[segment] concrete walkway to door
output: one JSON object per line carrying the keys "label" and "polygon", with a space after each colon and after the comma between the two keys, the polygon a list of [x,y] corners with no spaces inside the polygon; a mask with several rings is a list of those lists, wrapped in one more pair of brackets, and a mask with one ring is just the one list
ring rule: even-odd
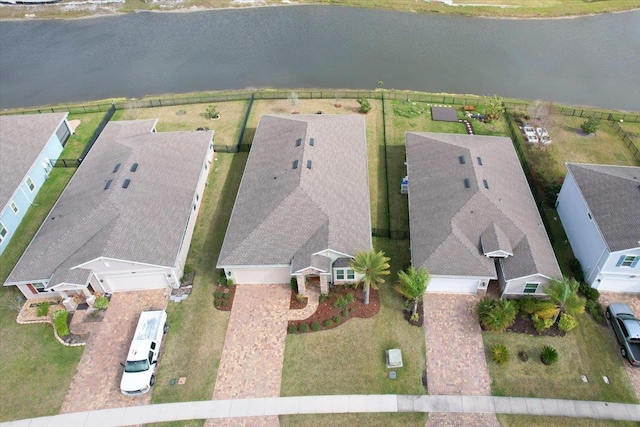
{"label": "concrete walkway to door", "polygon": [[[241,285],[237,286],[214,391],[213,400],[226,399],[276,397],[280,396],[280,390],[290,298],[290,284],[281,285]],[[279,426],[278,416],[251,418],[250,426]],[[247,421],[241,418],[224,420],[225,425],[245,425]],[[206,426],[221,425],[219,420],[208,420]]]}

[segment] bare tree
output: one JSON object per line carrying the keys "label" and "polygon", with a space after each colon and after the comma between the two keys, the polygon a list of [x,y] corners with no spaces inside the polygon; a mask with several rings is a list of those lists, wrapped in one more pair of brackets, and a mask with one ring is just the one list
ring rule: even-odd
{"label": "bare tree", "polygon": [[299,97],[297,93],[298,92],[291,92],[288,98],[288,102],[294,111],[298,105],[299,101]]}

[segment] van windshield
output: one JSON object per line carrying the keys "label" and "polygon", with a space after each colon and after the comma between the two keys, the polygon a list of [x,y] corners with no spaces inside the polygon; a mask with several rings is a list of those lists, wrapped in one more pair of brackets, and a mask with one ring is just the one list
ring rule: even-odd
{"label": "van windshield", "polygon": [[149,364],[147,360],[143,359],[144,360],[134,361],[127,361],[125,367],[125,372],[129,373],[142,372],[143,372],[149,369]]}

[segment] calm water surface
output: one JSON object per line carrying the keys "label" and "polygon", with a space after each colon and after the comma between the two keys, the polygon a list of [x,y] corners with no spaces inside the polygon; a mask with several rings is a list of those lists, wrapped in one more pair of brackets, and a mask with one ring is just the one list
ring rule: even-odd
{"label": "calm water surface", "polygon": [[256,87],[374,88],[381,79],[387,88],[458,93],[490,94],[629,110],[640,110],[640,11],[571,19],[543,20],[504,20],[425,15],[332,6],[297,6],[187,13],[140,13],[122,16],[66,21],[0,22],[0,107],[4,108],[117,97],[137,97],[154,94]]}

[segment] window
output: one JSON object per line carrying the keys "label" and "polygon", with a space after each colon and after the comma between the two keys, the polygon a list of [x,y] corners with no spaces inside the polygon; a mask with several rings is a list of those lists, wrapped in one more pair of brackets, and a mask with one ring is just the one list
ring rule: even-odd
{"label": "window", "polygon": [[631,268],[635,267],[638,263],[640,259],[640,256],[626,255],[622,255],[619,259],[616,265],[616,267],[631,267]]}
{"label": "window", "polygon": [[355,275],[354,270],[350,269],[347,269],[346,273],[347,275],[347,279],[349,280],[353,280],[355,279]]}
{"label": "window", "polygon": [[17,214],[19,211],[19,209],[17,205],[14,201],[12,201],[10,206],[11,206],[12,211],[13,209],[14,214]]}
{"label": "window", "polygon": [[524,293],[527,294],[536,293],[539,283],[526,283],[524,289]]}
{"label": "window", "polygon": [[34,183],[30,177],[27,177],[26,182],[26,184],[31,192],[33,192],[35,188],[35,184]]}
{"label": "window", "polygon": [[33,288],[39,293],[45,293],[49,292],[45,289],[45,284],[41,282],[36,282],[38,283],[32,283]]}
{"label": "window", "polygon": [[2,223],[0,221],[0,243],[2,242],[8,233],[8,231]]}
{"label": "window", "polygon": [[336,280],[344,280],[345,278],[345,270],[341,269],[337,269],[336,272]]}

